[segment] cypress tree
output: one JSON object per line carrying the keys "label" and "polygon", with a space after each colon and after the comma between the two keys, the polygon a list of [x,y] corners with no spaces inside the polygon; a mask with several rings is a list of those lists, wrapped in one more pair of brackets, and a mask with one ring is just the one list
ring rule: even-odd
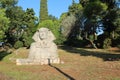
{"label": "cypress tree", "polygon": [[40,22],[41,22],[48,19],[48,11],[47,4],[47,0],[41,0],[40,3],[40,14],[39,18]]}

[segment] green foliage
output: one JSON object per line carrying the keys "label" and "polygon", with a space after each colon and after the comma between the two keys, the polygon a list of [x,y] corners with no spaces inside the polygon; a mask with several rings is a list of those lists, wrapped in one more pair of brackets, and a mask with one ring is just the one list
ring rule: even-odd
{"label": "green foliage", "polygon": [[83,7],[86,6],[89,2],[89,0],[79,0],[79,2]]}
{"label": "green foliage", "polygon": [[76,17],[73,15],[69,15],[71,16],[68,16],[64,19],[63,20],[61,23],[61,25],[62,31],[61,31],[64,36],[67,37],[71,34],[70,33],[74,26],[76,21]]}
{"label": "green foliage", "polygon": [[104,41],[103,46],[104,49],[112,47],[111,46],[112,42],[110,38],[106,38]]}
{"label": "green foliage", "polygon": [[46,20],[40,23],[39,24],[38,29],[42,27],[46,27],[46,28],[50,29],[57,39],[59,35],[59,30],[60,26],[59,28],[59,22],[58,21]]}
{"label": "green foliage", "polygon": [[5,9],[1,9],[0,7],[0,42],[3,41],[6,36],[5,34],[9,27],[9,23],[10,23],[9,19],[7,18],[5,13]]}
{"label": "green foliage", "polygon": [[[109,33],[109,34],[114,31],[117,30],[117,27],[119,27],[119,16],[117,12],[116,11],[118,10],[114,9],[109,10],[109,13],[107,13],[103,20],[105,22],[103,22],[105,29],[105,31]],[[119,30],[120,29],[118,29],[118,30]]]}
{"label": "green foliage", "polygon": [[28,8],[27,9],[25,12],[23,19],[23,23],[25,26],[24,28],[23,26],[24,32],[22,36],[22,40],[24,44],[25,47],[29,47],[32,42],[33,42],[32,37],[37,28],[35,25],[37,25],[34,23],[38,20],[37,19],[34,15],[35,15],[34,10],[31,8],[32,9]]}
{"label": "green foliage", "polygon": [[62,13],[62,15],[61,15],[59,20],[60,22],[61,23],[68,15],[67,11],[66,13]]}
{"label": "green foliage", "polygon": [[35,26],[35,22],[37,21],[37,16],[36,18],[35,13],[33,9],[34,8],[27,8],[27,9],[24,14],[23,17],[23,23],[27,28],[31,28],[31,30],[32,32],[35,32],[33,31],[32,30],[34,30]]}
{"label": "green foliage", "polygon": [[19,29],[24,25],[22,24],[23,20],[23,16],[24,12],[21,7],[17,6],[16,5],[18,1],[19,0],[0,0],[0,7],[4,8],[6,13],[6,17],[8,17],[10,21],[9,26],[9,28],[6,32],[6,41],[12,43],[10,44],[14,44],[16,40],[18,40],[20,38],[22,29]]}
{"label": "green foliage", "polygon": [[21,47],[23,47],[23,42],[21,41],[16,41],[14,45],[14,48],[17,49]]}
{"label": "green foliage", "polygon": [[120,48],[120,45],[117,45],[118,48]]}
{"label": "green foliage", "polygon": [[61,34],[59,34],[59,36],[54,42],[58,45],[59,45],[63,44],[66,40],[66,38]]}
{"label": "green foliage", "polygon": [[[5,31],[6,35],[3,36],[6,37],[6,42],[11,44],[13,47],[15,43],[16,45],[19,40],[22,42],[24,42],[24,46],[28,47],[32,41],[32,37],[34,33],[35,32],[37,27],[35,27],[37,19],[38,18],[34,16],[35,14],[33,9],[31,8],[30,10],[28,7],[26,11],[22,9],[22,7],[16,5],[18,1],[19,0],[1,0],[0,3],[0,7],[5,8],[6,16],[7,17],[9,18],[10,22],[8,26],[10,27]],[[6,20],[5,20],[6,22],[8,21]],[[3,26],[3,21],[2,24]],[[0,35],[1,36],[2,36],[4,35]]]}
{"label": "green foliage", "polygon": [[59,21],[55,20],[56,21],[50,20],[44,20],[46,21],[42,21],[40,24],[39,22],[38,29],[42,27],[46,27],[46,28],[50,29],[55,36],[56,38],[55,43],[59,45],[63,43],[65,41],[65,37],[63,37],[63,36],[60,32],[60,26]]}
{"label": "green foliage", "polygon": [[[32,36],[36,30],[37,27],[35,27],[37,19],[34,15],[36,14],[34,13],[33,9],[26,8],[28,9],[26,11],[22,11],[24,10],[20,7],[16,7],[18,6],[12,8],[8,10],[7,9],[7,14],[8,14],[10,15],[6,15],[10,18],[11,21],[9,30],[7,34],[7,36],[8,42],[12,44],[13,46],[17,40],[23,41],[24,42],[24,46],[29,46],[31,42],[31,39],[30,38],[32,38]],[[24,34],[25,32],[26,37],[22,35],[24,35]],[[30,39],[26,39],[28,38],[29,38]],[[27,37],[28,35],[29,37]]]}
{"label": "green foliage", "polygon": [[48,18],[48,20],[54,20],[52,21],[58,20],[55,16],[51,15],[49,15]]}
{"label": "green foliage", "polygon": [[97,20],[99,18],[100,20],[102,15],[103,17],[103,13],[107,10],[107,5],[99,1],[93,1],[95,2],[91,2],[85,7],[84,12],[85,16],[90,19],[94,19]]}
{"label": "green foliage", "polygon": [[114,40],[112,42],[113,46],[116,46],[120,48],[120,34],[119,37],[118,37]]}
{"label": "green foliage", "polygon": [[11,22],[10,25],[10,29],[15,29],[16,28],[17,29],[21,27],[22,26],[24,25],[22,25],[23,23],[22,24],[23,20],[24,10],[23,11],[22,7],[21,7],[16,6],[11,8],[7,10],[6,9],[6,13],[7,17],[9,17]]}
{"label": "green foliage", "polygon": [[21,7],[20,7],[17,6],[13,7],[7,10],[6,13],[7,17],[9,17],[10,21],[9,27],[10,26],[8,31],[7,32],[7,41],[13,45],[16,41],[20,39],[23,33],[23,27],[24,27],[23,23],[23,19],[24,11]]}
{"label": "green foliage", "polygon": [[[81,24],[80,21],[82,21],[81,18],[83,10],[83,8],[81,4],[75,3],[73,0],[73,4],[70,6],[69,7],[69,12],[67,13],[63,13],[60,18],[61,27],[61,31],[64,37],[68,38],[69,37],[73,35],[77,36],[79,33],[79,29],[81,28],[79,28]],[[74,38],[76,38],[75,36]]]}
{"label": "green foliage", "polygon": [[115,18],[112,23],[114,23],[112,24],[116,27],[115,30],[116,33],[119,34],[120,37],[120,9],[119,8],[117,9],[116,10],[115,14],[116,12],[115,17]]}
{"label": "green foliage", "polygon": [[60,32],[60,25],[58,20],[44,20],[46,21],[42,21],[40,24],[39,22],[38,29],[42,27],[46,27],[46,28],[50,29],[55,36],[56,38],[55,43],[58,45],[63,44],[64,40],[65,42],[65,38]]}
{"label": "green foliage", "polygon": [[116,1],[119,1],[117,0],[99,0],[102,1],[104,3],[106,3],[108,7],[108,10],[112,9],[116,7]]}
{"label": "green foliage", "polygon": [[83,9],[82,5],[81,5],[77,3],[72,4],[74,5],[69,6],[69,14],[72,14],[76,16],[77,17],[79,17],[81,14]]}
{"label": "green foliage", "polygon": [[100,26],[100,25],[102,22],[102,20],[106,11],[108,7],[105,3],[103,3],[99,0],[90,0],[88,1],[87,2],[84,7],[84,11],[83,12],[85,18],[86,16],[86,19],[84,23],[83,21],[84,26],[83,24],[83,31],[82,31],[84,35],[83,38],[85,36],[86,39],[91,42],[91,43],[96,49],[97,47],[96,48],[94,44],[96,43],[94,43],[96,39],[97,39],[95,33],[96,35],[97,30]]}
{"label": "green foliage", "polygon": [[[32,35],[34,33],[29,32],[29,34],[26,32],[24,32],[22,38],[23,45],[28,48],[29,48],[30,44],[33,42]],[[31,33],[31,34],[30,35],[30,33]]]}
{"label": "green foliage", "polygon": [[65,45],[66,44],[71,45],[75,45],[74,46],[80,43],[78,39],[78,36],[80,33],[81,22],[84,20],[82,20],[83,14],[83,8],[81,4],[75,3],[73,0],[73,4],[69,6],[69,12],[67,13],[62,14],[60,18],[61,26],[61,32],[66,39]]}
{"label": "green foliage", "polygon": [[89,39],[92,41],[96,40],[94,39],[94,35],[89,35]]}
{"label": "green foliage", "polygon": [[113,8],[109,9],[107,15],[105,16],[103,21],[105,22],[103,23],[105,30],[103,31],[108,33],[108,35],[106,35],[112,39],[112,46],[117,46],[119,43],[118,39],[120,35],[120,9],[118,8],[111,9]]}
{"label": "green foliage", "polygon": [[15,6],[18,2],[18,0],[0,0],[0,7],[5,8],[7,9]]}
{"label": "green foliage", "polygon": [[12,53],[10,52],[4,51],[0,51],[0,61],[4,59],[3,58]]}
{"label": "green foliage", "polygon": [[47,0],[41,0],[40,3],[40,18],[39,16],[40,22],[41,22],[45,20],[48,20],[48,11],[47,4]]}
{"label": "green foliage", "polygon": [[103,48],[104,42],[106,38],[109,38],[108,33],[105,32],[104,34],[98,35],[97,40],[97,45],[99,48]]}

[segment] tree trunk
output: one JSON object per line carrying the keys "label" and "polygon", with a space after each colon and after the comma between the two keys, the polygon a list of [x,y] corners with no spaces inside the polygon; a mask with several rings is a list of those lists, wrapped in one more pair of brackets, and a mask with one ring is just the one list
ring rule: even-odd
{"label": "tree trunk", "polygon": [[87,39],[87,35],[88,37],[87,32],[85,32],[85,36],[86,40],[88,40],[95,49],[98,49],[94,42],[88,38]]}
{"label": "tree trunk", "polygon": [[95,49],[99,49],[97,47],[93,41],[89,40],[92,45]]}
{"label": "tree trunk", "polygon": [[113,40],[115,38],[115,34],[113,30],[112,35]]}

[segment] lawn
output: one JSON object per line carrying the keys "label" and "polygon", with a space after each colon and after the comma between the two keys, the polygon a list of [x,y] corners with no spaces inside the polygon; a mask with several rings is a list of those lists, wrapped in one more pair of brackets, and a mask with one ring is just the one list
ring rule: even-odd
{"label": "lawn", "polygon": [[[76,48],[61,46],[60,48],[59,46],[58,52],[61,60],[65,62],[62,64],[43,65],[27,65],[17,66],[15,63],[15,59],[18,58],[26,58],[30,50],[23,48],[17,50],[6,51],[1,51],[0,54],[0,80],[120,80],[120,54],[119,50],[115,52],[116,51],[111,51],[100,49],[94,50],[96,49],[88,49]],[[12,51],[12,53],[10,52]]]}

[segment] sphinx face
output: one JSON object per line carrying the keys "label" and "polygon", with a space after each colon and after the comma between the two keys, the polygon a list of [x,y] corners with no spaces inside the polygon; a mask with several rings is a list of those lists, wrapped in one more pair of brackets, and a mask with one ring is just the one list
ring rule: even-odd
{"label": "sphinx face", "polygon": [[47,39],[47,31],[45,30],[40,30],[39,32],[39,36],[41,40]]}

